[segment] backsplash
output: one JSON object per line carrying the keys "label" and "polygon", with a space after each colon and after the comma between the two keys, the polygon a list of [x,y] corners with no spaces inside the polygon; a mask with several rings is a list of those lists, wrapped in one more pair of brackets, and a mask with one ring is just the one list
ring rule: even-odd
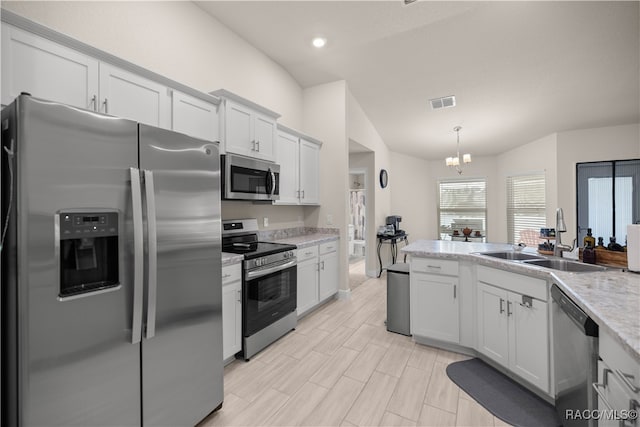
{"label": "backsplash", "polygon": [[319,233],[320,234],[339,234],[339,228],[328,228],[306,227],[294,227],[292,228],[274,230],[262,230],[258,232],[258,240],[269,241],[279,240],[299,236]]}

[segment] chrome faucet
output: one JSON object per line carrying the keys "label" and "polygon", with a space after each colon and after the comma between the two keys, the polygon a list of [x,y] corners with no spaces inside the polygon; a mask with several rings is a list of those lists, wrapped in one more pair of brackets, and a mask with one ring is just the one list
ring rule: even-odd
{"label": "chrome faucet", "polygon": [[[562,254],[565,250],[570,252],[574,250],[574,245],[571,246],[562,244],[561,234],[567,231],[562,208],[557,208],[556,215],[556,242],[554,248],[554,256],[562,257]],[[577,242],[576,238],[573,243]]]}

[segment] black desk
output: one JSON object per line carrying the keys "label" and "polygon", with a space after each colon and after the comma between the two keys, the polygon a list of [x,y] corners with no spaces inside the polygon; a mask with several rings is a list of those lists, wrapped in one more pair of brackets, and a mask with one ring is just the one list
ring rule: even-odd
{"label": "black desk", "polygon": [[[408,234],[403,231],[393,235],[377,234],[378,243],[377,248],[377,254],[380,266],[379,273],[377,277],[381,276],[383,270],[381,256],[381,248],[383,243],[389,243],[391,247],[392,264],[395,264],[397,259],[397,243],[403,240],[406,246],[408,243]],[[403,260],[406,262],[406,253]]]}

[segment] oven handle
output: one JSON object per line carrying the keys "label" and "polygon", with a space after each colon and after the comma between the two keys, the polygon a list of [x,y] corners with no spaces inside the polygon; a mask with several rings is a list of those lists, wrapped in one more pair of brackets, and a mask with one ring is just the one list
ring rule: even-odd
{"label": "oven handle", "polygon": [[245,277],[246,280],[251,280],[282,270],[295,266],[298,260],[294,259],[292,260],[288,260],[281,263],[275,265],[271,265],[265,268],[262,268],[246,272]]}

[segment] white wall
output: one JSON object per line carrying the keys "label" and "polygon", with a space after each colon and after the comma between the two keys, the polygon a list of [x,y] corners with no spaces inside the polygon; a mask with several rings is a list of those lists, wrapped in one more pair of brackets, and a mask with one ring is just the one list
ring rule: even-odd
{"label": "white wall", "polygon": [[340,237],[340,289],[345,292],[348,288],[348,241],[347,228],[349,211],[348,202],[349,175],[348,170],[348,144],[346,128],[346,82],[340,81],[304,89],[303,94],[303,118],[302,131],[311,135],[324,142],[320,154],[320,194],[321,206],[305,208],[305,224],[316,224],[320,227],[334,227],[339,229]]}
{"label": "white wall", "polygon": [[[66,1],[46,2],[2,1],[2,7],[31,20],[152,71],[204,92],[225,88],[281,114],[280,122],[293,128],[302,128],[302,89],[287,71],[191,2],[72,2]],[[258,217],[261,229],[263,217],[269,217],[269,230],[304,225],[304,207],[274,206],[248,202],[226,201],[221,204],[224,219]]]}
{"label": "white wall", "polygon": [[[367,275],[374,276],[379,265],[376,257],[375,248],[377,244],[376,235],[377,227],[386,223],[386,216],[398,213],[391,207],[391,195],[394,191],[393,172],[391,165],[391,153],[373,125],[351,92],[347,92],[347,134],[349,139],[354,141],[374,152],[373,161],[374,161],[373,170],[369,177],[373,190],[369,198],[373,204],[373,215],[369,215],[371,222],[367,221]],[[379,184],[378,177],[381,169],[387,169],[389,177],[388,187],[382,189]],[[390,264],[389,245],[383,245],[382,255],[384,265]]]}
{"label": "white wall", "polygon": [[225,88],[281,114],[281,123],[294,128],[299,128],[301,123],[302,90],[290,74],[264,54],[191,2],[183,1],[98,1],[94,2],[66,1],[2,1],[2,7],[15,13],[126,60],[204,92]]}
{"label": "white wall", "polygon": [[375,152],[367,152],[365,153],[353,153],[349,154],[349,169],[358,169],[366,171],[365,174],[366,181],[364,181],[366,214],[365,221],[365,270],[369,276],[376,276],[375,272],[378,264],[375,251],[376,245],[375,235],[377,227],[374,213],[375,211],[375,187],[377,184],[377,174],[375,170]]}
{"label": "white wall", "polygon": [[567,231],[563,237],[563,242],[570,243],[576,236],[576,163],[580,162],[631,159],[640,159],[640,124],[628,125],[569,131],[557,133],[557,145],[558,149],[557,160],[557,196],[556,207],[562,207],[564,212]]}
{"label": "white wall", "polygon": [[391,152],[391,172],[389,180],[393,185],[393,190],[391,194],[391,203],[394,213],[402,216],[401,228],[408,232],[410,241],[422,239],[437,239],[436,201],[436,183],[434,178],[431,174],[428,161],[403,154]]}
{"label": "white wall", "polygon": [[507,216],[506,212],[507,206],[506,181],[507,177],[532,173],[545,173],[545,193],[547,226],[555,227],[555,211],[557,203],[557,133],[545,137],[508,151],[498,156],[499,184],[498,205],[494,212],[496,216],[498,228],[492,234],[497,242],[508,242],[507,221]]}

